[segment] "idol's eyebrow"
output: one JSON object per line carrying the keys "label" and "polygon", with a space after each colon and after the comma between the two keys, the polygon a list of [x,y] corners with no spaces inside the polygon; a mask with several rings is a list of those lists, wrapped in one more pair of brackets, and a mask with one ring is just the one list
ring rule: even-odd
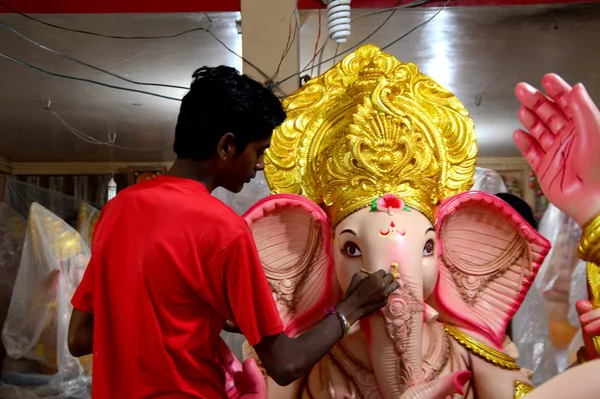
{"label": "idol's eyebrow", "polygon": [[357,236],[356,232],[352,231],[354,230],[348,229],[343,230],[340,234],[341,235],[345,233],[351,234],[355,236]]}
{"label": "idol's eyebrow", "polygon": [[430,232],[435,232],[434,228],[432,227],[431,227],[427,229],[425,233],[426,234]]}

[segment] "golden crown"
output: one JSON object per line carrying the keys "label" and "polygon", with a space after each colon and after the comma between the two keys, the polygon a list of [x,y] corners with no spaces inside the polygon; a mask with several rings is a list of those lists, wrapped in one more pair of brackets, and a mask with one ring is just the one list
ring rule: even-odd
{"label": "golden crown", "polygon": [[265,156],[265,176],[273,194],[290,193],[303,195],[323,207],[334,226],[352,213],[371,204],[374,199],[389,193],[396,194],[408,206],[421,212],[433,222],[436,207],[444,198],[469,189],[473,184],[477,147],[473,122],[464,106],[453,94],[440,86],[431,78],[419,72],[416,65],[403,63],[372,45],[365,45],[347,56],[326,73],[311,80],[283,101],[288,118],[273,134],[272,143]]}

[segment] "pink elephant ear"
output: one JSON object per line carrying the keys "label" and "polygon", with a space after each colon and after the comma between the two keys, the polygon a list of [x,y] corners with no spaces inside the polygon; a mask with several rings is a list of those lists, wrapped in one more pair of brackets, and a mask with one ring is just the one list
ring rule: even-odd
{"label": "pink elephant ear", "polygon": [[498,197],[483,192],[471,191],[453,196],[442,203],[438,209],[436,226],[440,254],[439,261],[439,276],[433,296],[434,306],[440,314],[441,321],[473,331],[501,350],[507,325],[523,301],[550,247],[550,243],[533,228],[509,205]]}
{"label": "pink elephant ear", "polygon": [[321,208],[311,201],[298,195],[279,194],[270,196],[260,201],[247,211],[244,216],[252,231],[264,269],[272,290],[287,335],[293,337],[297,336],[309,329],[325,317],[326,309],[337,304],[338,292],[335,282],[335,272],[331,250],[331,229],[327,216]]}

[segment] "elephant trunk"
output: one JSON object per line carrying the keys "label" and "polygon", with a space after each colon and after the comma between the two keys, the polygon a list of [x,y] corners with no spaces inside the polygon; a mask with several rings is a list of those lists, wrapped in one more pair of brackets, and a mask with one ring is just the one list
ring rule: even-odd
{"label": "elephant trunk", "polygon": [[471,371],[466,371],[457,371],[451,374],[436,379],[430,382],[412,387],[407,390],[400,397],[400,399],[443,399],[450,395],[458,394],[463,395],[464,393],[464,386],[470,379],[472,375]]}
{"label": "elephant trunk", "polygon": [[424,381],[422,366],[423,314],[424,306],[422,284],[422,276],[413,276],[406,278],[401,268],[397,279],[401,287],[389,297],[388,305],[381,311],[361,321],[361,327],[365,332],[368,342],[371,361],[379,389],[383,399],[395,399],[399,397],[411,387],[421,385]]}

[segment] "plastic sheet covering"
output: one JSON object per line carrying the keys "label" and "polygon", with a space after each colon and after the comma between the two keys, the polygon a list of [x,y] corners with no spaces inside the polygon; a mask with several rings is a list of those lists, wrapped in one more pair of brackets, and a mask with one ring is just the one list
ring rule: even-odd
{"label": "plastic sheet covering", "polygon": [[565,369],[576,360],[577,343],[581,340],[578,317],[574,309],[576,300],[588,298],[585,277],[585,264],[577,258],[577,246],[582,232],[576,223],[553,205],[549,205],[541,221],[539,230],[552,244],[552,248],[541,268],[535,281],[522,306],[513,319],[513,338],[520,352],[519,365],[534,371],[533,382],[539,385]]}
{"label": "plastic sheet covering", "polygon": [[[20,263],[22,248],[24,241],[26,226],[26,220],[19,215],[6,204],[0,202],[0,331],[2,330],[7,314],[17,273]],[[5,353],[3,343],[0,347],[0,366],[2,365]]]}
{"label": "plastic sheet covering", "polygon": [[[65,221],[73,227],[77,227],[79,208],[83,201],[74,197],[11,178],[6,180],[4,201],[13,209],[24,218],[27,220],[31,204],[35,202],[49,210]],[[89,204],[99,210],[100,206],[96,204]]]}
{"label": "plastic sheet covering", "polygon": [[[90,258],[90,250],[80,234],[59,217],[37,203],[33,203],[30,210],[21,261],[2,336],[7,353],[3,373],[3,383],[0,387],[0,397],[4,399],[45,398],[65,399],[70,398],[89,398],[90,370],[83,367],[81,361],[70,356],[67,346],[68,325],[72,308],[70,300],[83,275]],[[82,359],[84,365],[90,366],[91,357]]]}
{"label": "plastic sheet covering", "polygon": [[503,193],[508,191],[501,176],[496,172],[490,169],[478,167],[475,168],[474,185],[471,190],[483,191],[492,194]]}
{"label": "plastic sheet covering", "polygon": [[85,202],[82,202],[79,207],[77,223],[77,230],[85,241],[89,248],[92,248],[92,237],[94,228],[99,218],[100,214],[100,210]]}

